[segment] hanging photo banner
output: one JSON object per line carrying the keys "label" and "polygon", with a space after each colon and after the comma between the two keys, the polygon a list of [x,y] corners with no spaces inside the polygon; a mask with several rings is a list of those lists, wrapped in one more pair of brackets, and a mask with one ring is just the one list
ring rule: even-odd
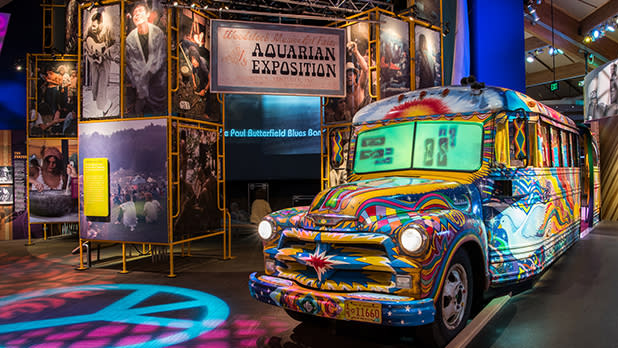
{"label": "hanging photo banner", "polygon": [[212,60],[212,93],[244,93],[306,95],[341,97],[345,96],[345,33],[343,29],[230,21],[224,20],[212,20],[212,52],[216,52],[216,58]]}

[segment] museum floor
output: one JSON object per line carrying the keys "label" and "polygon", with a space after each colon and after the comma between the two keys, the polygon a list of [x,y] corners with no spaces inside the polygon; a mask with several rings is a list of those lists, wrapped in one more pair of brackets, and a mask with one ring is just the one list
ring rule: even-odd
{"label": "museum floor", "polygon": [[[120,246],[109,246],[101,249],[101,261],[86,271],[75,271],[79,257],[70,253],[76,245],[75,238],[54,238],[47,240],[36,240],[34,245],[26,247],[23,240],[0,242],[0,346],[5,347],[231,347],[416,347],[408,330],[389,329],[370,325],[332,324],[300,324],[287,316],[282,310],[256,301],[249,296],[247,285],[249,273],[262,269],[260,244],[251,233],[235,233],[233,239],[232,260],[220,260],[219,244],[215,240],[192,243],[192,257],[174,257],[176,278],[168,278],[168,260],[165,255],[137,258],[127,263],[129,274],[118,273],[123,268],[118,261]],[[559,259],[531,288],[513,296],[479,333],[468,347],[618,347],[618,271],[618,224],[603,222]]]}

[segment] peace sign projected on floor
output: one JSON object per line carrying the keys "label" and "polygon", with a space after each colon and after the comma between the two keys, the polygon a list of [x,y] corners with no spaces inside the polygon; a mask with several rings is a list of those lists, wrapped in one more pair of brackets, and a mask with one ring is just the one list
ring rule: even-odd
{"label": "peace sign projected on floor", "polygon": [[229,317],[229,308],[224,301],[212,295],[194,290],[170,286],[135,284],[106,284],[102,285],[90,285],[43,290],[0,298],[0,346],[32,346],[36,343],[56,343],[64,346],[73,342],[93,347],[162,347],[185,342],[212,330],[224,322]]}

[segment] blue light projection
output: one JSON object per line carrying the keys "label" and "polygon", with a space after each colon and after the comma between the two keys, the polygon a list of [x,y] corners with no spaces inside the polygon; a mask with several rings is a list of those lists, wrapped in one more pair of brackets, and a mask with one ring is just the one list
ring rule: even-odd
{"label": "blue light projection", "polygon": [[[129,324],[167,329],[174,329],[165,335],[137,336],[132,339],[126,337],[115,342],[107,341],[102,345],[127,348],[134,347],[163,347],[188,341],[214,329],[226,321],[229,315],[229,307],[224,301],[212,295],[199,291],[171,286],[136,284],[104,284],[102,285],[89,285],[42,290],[0,298],[0,335],[16,332],[28,332],[36,330],[56,328],[58,334],[62,334],[64,327],[71,325],[104,323],[101,327],[110,324]],[[114,336],[114,332],[109,332],[109,336]],[[21,322],[13,321],[22,318]]]}

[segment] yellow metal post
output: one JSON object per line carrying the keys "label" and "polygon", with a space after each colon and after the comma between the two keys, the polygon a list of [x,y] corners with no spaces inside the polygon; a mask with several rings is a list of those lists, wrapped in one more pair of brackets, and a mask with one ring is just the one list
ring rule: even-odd
{"label": "yellow metal post", "polygon": [[174,252],[174,244],[170,243],[169,245],[170,251],[169,249],[170,259],[169,263],[170,265],[170,272],[168,275],[169,278],[173,278],[177,276],[174,273],[174,266],[173,262]]}
{"label": "yellow metal post", "polygon": [[79,270],[83,270],[87,269],[83,264],[83,243],[81,238],[79,238],[79,255],[80,253],[79,260],[80,258],[79,267],[76,269]]}
{"label": "yellow metal post", "polygon": [[127,269],[126,268],[126,252],[125,254],[126,243],[123,242],[122,245],[122,261],[123,269],[118,273],[124,274],[129,273]]}

